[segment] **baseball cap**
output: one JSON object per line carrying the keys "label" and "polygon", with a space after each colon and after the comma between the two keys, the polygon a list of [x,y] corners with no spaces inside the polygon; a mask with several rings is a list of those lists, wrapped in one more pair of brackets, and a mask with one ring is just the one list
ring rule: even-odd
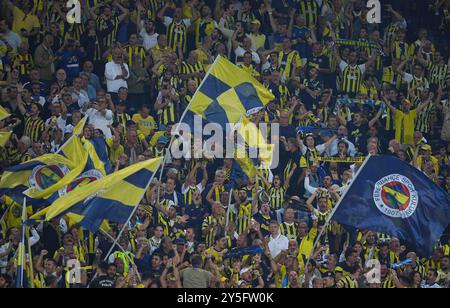
{"label": "baseball cap", "polygon": [[432,150],[430,145],[426,144],[424,145],[422,145],[421,150],[430,151]]}
{"label": "baseball cap", "polygon": [[168,138],[164,136],[162,136],[158,138],[157,143],[166,144],[168,143]]}
{"label": "baseball cap", "polygon": [[245,267],[244,268],[243,267],[239,273],[239,275],[242,275],[247,272],[251,270],[250,269]]}
{"label": "baseball cap", "polygon": [[411,101],[410,100],[405,98],[402,102],[403,103],[407,103],[405,104],[411,105]]}
{"label": "baseball cap", "polygon": [[265,69],[263,72],[263,76],[269,76],[273,73],[268,69]]}
{"label": "baseball cap", "polygon": [[261,25],[261,22],[257,19],[253,19],[251,22],[251,24],[254,24]]}
{"label": "baseball cap", "polygon": [[186,240],[185,239],[180,237],[181,238],[177,238],[175,241],[175,244],[178,245],[184,245],[186,244]]}
{"label": "baseball cap", "polygon": [[334,278],[335,276],[336,275],[332,272],[329,271],[325,272],[322,274],[322,278],[328,278],[326,277]]}

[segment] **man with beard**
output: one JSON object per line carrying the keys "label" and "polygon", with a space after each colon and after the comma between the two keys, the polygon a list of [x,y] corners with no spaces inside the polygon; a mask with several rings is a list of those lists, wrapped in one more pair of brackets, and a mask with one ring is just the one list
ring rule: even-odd
{"label": "man with beard", "polygon": [[236,232],[239,234],[244,234],[250,225],[250,222],[252,218],[252,203],[248,201],[248,196],[246,190],[241,188],[238,193],[234,195],[236,201],[232,208],[234,213],[236,228]]}
{"label": "man with beard", "polygon": [[443,256],[440,262],[440,270],[438,270],[438,281],[442,288],[443,287],[449,287],[450,279],[450,257],[448,256]]}

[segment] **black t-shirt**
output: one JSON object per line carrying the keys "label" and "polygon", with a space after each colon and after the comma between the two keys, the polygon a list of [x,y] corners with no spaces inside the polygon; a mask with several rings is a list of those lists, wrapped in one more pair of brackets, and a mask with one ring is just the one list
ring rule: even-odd
{"label": "black t-shirt", "polygon": [[367,143],[367,133],[369,128],[367,123],[364,123],[359,126],[357,126],[353,123],[349,123],[347,126],[348,130],[348,135],[350,140],[358,149],[360,151],[364,150],[365,146]]}
{"label": "black t-shirt", "polygon": [[[329,58],[323,55],[319,55],[321,56],[312,56],[309,58],[307,63],[308,69],[312,68],[323,69],[330,69]],[[323,76],[324,75],[320,76],[323,77]]]}
{"label": "black t-shirt", "polygon": [[154,280],[159,281],[163,271],[164,271],[164,268],[162,267],[158,267],[160,268],[153,268],[150,270],[150,274],[154,277]]}
{"label": "black t-shirt", "polygon": [[106,276],[99,276],[101,277],[97,277],[90,282],[89,288],[114,288],[115,284],[115,280],[113,278]]}
{"label": "black t-shirt", "polygon": [[263,236],[267,236],[270,235],[269,227],[272,220],[276,219],[275,214],[274,216],[272,212],[268,217],[262,215],[259,211],[258,213],[254,215],[254,219],[260,224],[260,228],[263,235]]}

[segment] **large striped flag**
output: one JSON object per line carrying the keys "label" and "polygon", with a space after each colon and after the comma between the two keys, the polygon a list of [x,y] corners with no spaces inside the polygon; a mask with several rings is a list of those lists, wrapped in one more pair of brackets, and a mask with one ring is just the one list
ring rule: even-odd
{"label": "large striped flag", "polygon": [[239,68],[225,58],[218,56],[193,97],[187,111],[185,119],[187,123],[195,115],[200,115],[206,122],[222,124],[225,128],[225,123],[238,123],[242,115],[248,116],[263,109],[268,103],[274,99],[273,94],[268,90],[258,81],[243,70]]}
{"label": "large striped flag", "polygon": [[150,184],[163,158],[162,157],[144,161],[130,166],[84,186],[77,188],[58,199],[49,207],[31,217],[34,220],[41,220],[44,215],[47,222],[55,217],[67,214],[69,213],[80,221],[80,225],[91,232],[97,232],[104,220],[119,223],[125,223],[141,200]]}
{"label": "large striped flag", "polygon": [[[273,94],[249,74],[226,59],[218,55],[192,99],[182,118],[181,122],[188,125],[193,133],[195,129],[194,120],[196,116],[200,116],[203,121],[207,123],[215,123],[220,125],[225,133],[227,127],[232,128],[238,127],[237,131],[241,134],[248,146],[258,148],[265,160],[269,160],[272,147],[266,143],[259,130],[249,119],[251,115],[265,108],[268,103],[274,99]],[[244,127],[248,134],[242,134]]]}

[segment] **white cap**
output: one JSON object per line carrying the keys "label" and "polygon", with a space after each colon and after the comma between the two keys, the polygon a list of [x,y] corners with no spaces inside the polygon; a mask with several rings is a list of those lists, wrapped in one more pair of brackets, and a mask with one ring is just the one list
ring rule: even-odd
{"label": "white cap", "polygon": [[242,275],[247,272],[251,270],[250,269],[245,267],[246,268],[242,268],[239,274]]}

